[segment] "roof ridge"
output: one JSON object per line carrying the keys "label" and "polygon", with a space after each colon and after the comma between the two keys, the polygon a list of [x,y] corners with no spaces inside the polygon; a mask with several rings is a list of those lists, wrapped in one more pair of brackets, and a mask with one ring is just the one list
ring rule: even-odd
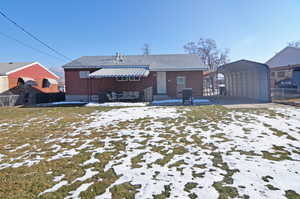
{"label": "roof ridge", "polygon": [[255,61],[253,61],[245,59],[242,59],[228,63],[222,65],[217,68],[220,68],[226,66],[224,65],[235,64],[239,62],[247,62],[256,64],[268,66],[267,64]]}
{"label": "roof ridge", "polygon": [[291,48],[296,50],[300,50],[300,47],[287,46],[286,48]]}
{"label": "roof ridge", "polygon": [[[133,55],[135,54],[122,54],[120,55],[127,56],[139,56],[143,57],[154,56],[174,56],[183,55],[198,56],[197,54],[191,54],[185,53],[187,54],[183,53],[179,53],[175,54],[153,54],[147,55],[137,54]],[[83,55],[85,56],[80,56],[83,57],[115,57],[115,55]]]}
{"label": "roof ridge", "polygon": [[300,48],[290,46],[286,46],[286,47],[280,50],[279,52],[275,53],[275,55],[273,55],[270,59],[265,62],[267,65],[269,61],[270,62],[272,60],[278,55],[282,53],[288,49],[299,50],[300,52]]}
{"label": "roof ridge", "polygon": [[30,61],[25,62],[27,61],[22,62],[18,62],[20,61],[16,62],[10,61],[12,62],[0,62],[0,63],[5,64],[5,63],[8,64],[13,63],[11,64],[18,63],[33,63],[37,61],[28,62]]}

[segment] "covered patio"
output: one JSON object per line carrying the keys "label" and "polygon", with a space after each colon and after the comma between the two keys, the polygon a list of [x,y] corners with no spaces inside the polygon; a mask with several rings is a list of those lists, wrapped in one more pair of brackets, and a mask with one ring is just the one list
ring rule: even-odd
{"label": "covered patio", "polygon": [[89,74],[90,100],[93,101],[105,102],[106,101],[138,101],[142,100],[144,101],[148,101],[148,98],[152,97],[152,88],[147,82],[147,77],[150,75],[149,66],[106,66]]}

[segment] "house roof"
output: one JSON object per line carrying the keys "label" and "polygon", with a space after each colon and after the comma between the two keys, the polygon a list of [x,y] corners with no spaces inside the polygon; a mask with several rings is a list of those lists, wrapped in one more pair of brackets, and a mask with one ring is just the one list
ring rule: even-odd
{"label": "house roof", "polygon": [[118,60],[116,56],[84,56],[64,65],[63,68],[68,69],[74,69],[79,68],[77,69],[88,68],[100,68],[106,66],[120,66],[125,65],[129,66],[144,65],[149,66],[151,71],[163,71],[200,70],[207,70],[207,67],[202,63],[198,55],[184,54],[166,54],[164,55],[131,55],[121,56]]}
{"label": "house roof", "polygon": [[239,72],[245,70],[251,69],[251,67],[253,68],[255,66],[261,67],[265,67],[268,71],[269,69],[269,68],[267,64],[265,64],[248,60],[241,59],[243,60],[240,60],[226,64],[222,65],[223,66],[218,67],[218,71],[220,72],[233,71],[237,71]]}
{"label": "house roof", "polygon": [[267,66],[268,64],[270,68],[277,67],[293,65],[297,65],[300,64],[300,48],[290,47],[286,47],[266,62]]}
{"label": "house roof", "polygon": [[58,76],[47,68],[41,64],[37,62],[9,62],[1,63],[0,61],[0,76],[4,76],[17,71],[20,70],[25,69],[23,68],[29,67],[35,64],[37,64],[41,67],[45,69],[46,71],[50,73],[58,79],[59,79],[59,76]]}
{"label": "house roof", "polygon": [[33,63],[35,62],[8,62],[6,63],[0,63],[0,75],[6,75],[8,72],[13,71],[17,69]]}

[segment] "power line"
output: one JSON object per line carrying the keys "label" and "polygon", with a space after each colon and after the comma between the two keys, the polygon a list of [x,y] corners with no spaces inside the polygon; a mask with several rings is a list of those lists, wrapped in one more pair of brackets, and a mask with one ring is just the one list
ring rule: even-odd
{"label": "power line", "polygon": [[71,59],[58,51],[51,47],[49,45],[42,41],[34,35],[32,34],[20,25],[15,22],[15,21],[11,19],[5,14],[0,10],[0,13],[3,17],[16,26],[24,32],[35,40],[39,42],[40,43],[45,46],[52,51],[68,60],[72,60]]}
{"label": "power line", "polygon": [[40,53],[51,57],[62,61],[63,59],[59,57],[54,56],[50,54],[40,50],[37,48],[31,46],[23,42],[8,35],[4,33],[0,32],[0,36],[1,35],[6,38],[16,42],[23,46],[24,46]]}

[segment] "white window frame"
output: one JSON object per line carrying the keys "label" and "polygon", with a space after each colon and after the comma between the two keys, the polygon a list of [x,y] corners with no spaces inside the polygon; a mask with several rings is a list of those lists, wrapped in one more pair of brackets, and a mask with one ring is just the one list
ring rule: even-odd
{"label": "white window frame", "polygon": [[79,71],[79,77],[82,79],[89,78],[90,71]]}
{"label": "white window frame", "polygon": [[119,81],[129,81],[129,78],[127,77],[117,77],[116,80]]}
{"label": "white window frame", "polygon": [[129,78],[129,81],[140,81],[140,77],[138,76],[133,76]]}
{"label": "white window frame", "polygon": [[282,78],[286,76],[286,72],[284,71],[278,71],[277,73],[277,77],[280,78]]}
{"label": "white window frame", "polygon": [[[179,85],[185,85],[186,84],[185,80],[186,82],[186,77],[184,76],[177,76],[176,79],[176,84]],[[181,81],[178,81],[179,80]],[[179,83],[178,84],[178,82],[179,82]]]}

